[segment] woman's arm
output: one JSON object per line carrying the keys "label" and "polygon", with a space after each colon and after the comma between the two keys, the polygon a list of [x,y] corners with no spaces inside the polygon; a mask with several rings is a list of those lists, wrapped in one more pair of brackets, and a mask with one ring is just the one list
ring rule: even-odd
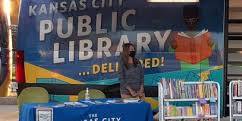
{"label": "woman's arm", "polygon": [[120,83],[126,83],[125,80],[125,74],[124,69],[124,65],[121,59],[119,61],[119,79]]}
{"label": "woman's arm", "polygon": [[140,84],[140,88],[139,92],[142,93],[144,92],[144,72],[143,67],[140,63],[139,67],[140,65],[140,76],[139,74],[140,78],[140,82],[141,80]]}
{"label": "woman's arm", "polygon": [[140,82],[141,80],[140,85],[140,90],[138,91],[138,95],[140,99],[144,100],[145,99],[144,86],[144,71],[142,65],[140,65]]}
{"label": "woman's arm", "polygon": [[119,79],[120,83],[121,83],[123,84],[119,86],[123,86],[119,88],[125,88],[129,91],[132,96],[136,96],[137,95],[135,91],[131,89],[129,85],[128,84],[128,83],[125,78],[125,67],[124,63],[120,58],[119,65],[120,63],[119,72]]}

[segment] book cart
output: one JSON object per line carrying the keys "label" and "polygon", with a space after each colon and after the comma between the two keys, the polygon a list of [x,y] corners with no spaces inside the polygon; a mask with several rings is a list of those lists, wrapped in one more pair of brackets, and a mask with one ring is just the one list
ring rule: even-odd
{"label": "book cart", "polygon": [[236,81],[231,81],[229,85],[229,100],[230,116],[230,121],[234,121],[233,120],[237,121],[241,121],[242,119],[242,81],[240,80]]}
{"label": "book cart", "polygon": [[[159,93],[158,92],[159,108],[159,121],[172,120],[188,120],[193,119],[197,120],[202,119],[217,119],[217,121],[220,121],[220,97],[220,87],[219,83],[211,81],[199,82],[193,82],[177,81],[173,81],[172,80],[173,84],[169,81],[168,83],[165,79],[163,79],[158,83],[158,87]],[[173,104],[172,103],[189,103],[193,106],[172,106]],[[162,83],[166,82],[166,84]]]}

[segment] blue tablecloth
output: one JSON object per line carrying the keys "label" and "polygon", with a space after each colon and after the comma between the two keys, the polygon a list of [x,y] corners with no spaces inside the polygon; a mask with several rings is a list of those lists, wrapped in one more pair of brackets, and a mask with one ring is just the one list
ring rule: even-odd
{"label": "blue tablecloth", "polygon": [[[19,121],[35,121],[36,119],[36,110],[37,106],[41,106],[54,108],[53,109],[53,120],[56,121],[153,121],[153,117],[151,108],[149,104],[144,102],[140,102],[136,103],[124,103],[112,104],[114,103],[108,104],[90,104],[86,107],[75,106],[71,106],[55,107],[56,103],[38,104],[24,104],[20,110],[20,114]],[[91,117],[89,116],[93,114],[97,116],[89,118]],[[96,120],[94,119],[97,118]]]}

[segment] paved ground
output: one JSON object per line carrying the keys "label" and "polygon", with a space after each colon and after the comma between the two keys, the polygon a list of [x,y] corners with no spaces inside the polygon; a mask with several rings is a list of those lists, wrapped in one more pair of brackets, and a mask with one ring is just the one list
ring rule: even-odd
{"label": "paved ground", "polygon": [[[18,121],[18,110],[17,105],[0,105],[0,121]],[[227,118],[223,119],[220,121],[229,121],[229,119]]]}
{"label": "paved ground", "polygon": [[0,121],[18,121],[18,110],[17,105],[0,105]]}

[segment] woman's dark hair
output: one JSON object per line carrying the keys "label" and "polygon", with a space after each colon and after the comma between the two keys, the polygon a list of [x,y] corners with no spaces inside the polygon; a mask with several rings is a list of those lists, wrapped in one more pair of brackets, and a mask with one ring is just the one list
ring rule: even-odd
{"label": "woman's dark hair", "polygon": [[[128,64],[129,52],[129,47],[132,46],[135,48],[135,46],[131,43],[125,43],[123,46],[123,51],[121,55],[121,58],[124,63],[125,66],[128,70],[129,68]],[[134,56],[133,59],[134,68],[135,66],[136,68],[139,63],[138,58],[137,60]]]}

